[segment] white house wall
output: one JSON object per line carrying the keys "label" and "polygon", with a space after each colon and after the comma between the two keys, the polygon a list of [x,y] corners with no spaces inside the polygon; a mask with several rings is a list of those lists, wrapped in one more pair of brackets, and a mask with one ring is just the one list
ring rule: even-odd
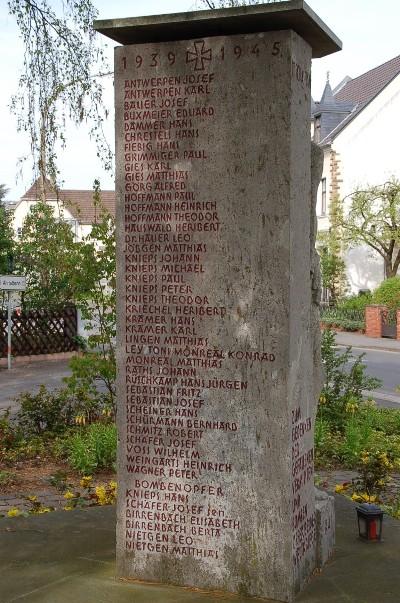
{"label": "white house wall", "polygon": [[341,193],[343,198],[361,187],[383,184],[393,175],[400,177],[399,146],[400,130],[400,74],[345,127],[341,133],[334,140],[333,149],[339,153],[341,161],[342,173]]}
{"label": "white house wall", "polygon": [[[64,220],[70,222],[78,241],[83,239],[82,238],[90,233],[91,229],[91,225],[84,225],[80,224],[68,209],[61,203],[54,200],[48,200],[47,204],[54,208],[54,216],[58,219],[62,216]],[[22,199],[16,206],[13,213],[13,229],[17,237],[23,224],[32,207],[37,203],[33,200],[26,200]]]}
{"label": "white house wall", "polygon": [[322,214],[322,184],[319,185],[317,195],[316,212],[318,220],[318,231],[325,231],[329,229],[329,198],[331,187],[330,159],[330,147],[325,147],[324,152],[323,172],[321,178],[321,182],[325,177],[326,181],[327,201],[327,210],[325,215]]}
{"label": "white house wall", "polygon": [[[340,164],[340,197],[344,199],[357,189],[373,185],[381,185],[393,176],[400,178],[400,164],[398,147],[400,136],[400,74],[344,128],[334,139],[331,149],[337,153]],[[365,245],[348,251],[345,257],[348,279],[351,292],[356,293],[361,289],[375,289],[384,278],[383,261],[379,255],[373,252]],[[323,177],[327,177],[327,189],[329,194],[331,185],[330,178],[330,147],[324,151],[324,166]],[[329,228],[329,220],[318,218],[318,224],[320,231]],[[317,215],[321,202],[321,186],[319,187],[318,196]]]}

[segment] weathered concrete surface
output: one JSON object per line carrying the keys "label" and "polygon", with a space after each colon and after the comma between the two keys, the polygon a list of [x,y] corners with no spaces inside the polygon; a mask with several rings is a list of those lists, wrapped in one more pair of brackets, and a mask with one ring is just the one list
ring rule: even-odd
{"label": "weathered concrete surface", "polygon": [[[236,598],[172,587],[123,582],[115,579],[115,509],[111,506],[67,513],[62,512],[21,519],[0,519],[0,602],[5,603],[104,603],[217,603],[225,602],[252,603],[249,599],[240,596]],[[300,603],[398,603],[400,588],[400,522],[385,516],[383,532],[384,543],[371,546],[357,539],[357,531],[355,505],[341,496],[335,496],[337,527],[337,541],[334,555],[321,574],[315,575],[305,589],[296,600]]]}
{"label": "weathered concrete surface", "polygon": [[[313,467],[313,419],[315,411],[311,252],[311,186],[309,125],[311,48],[295,32],[280,32],[116,48],[116,97],[119,362],[119,453],[120,493],[117,552],[119,576],[229,591],[289,601],[315,568],[315,533]],[[145,319],[151,330],[141,328]]]}
{"label": "weathered concrete surface", "polygon": [[334,497],[323,491],[316,489],[315,488],[316,531],[316,562],[317,568],[322,569],[332,556],[334,551],[335,541],[335,518]]}
{"label": "weathered concrete surface", "polygon": [[342,43],[336,36],[303,0],[293,0],[259,5],[248,5],[216,10],[207,10],[107,20],[98,20],[94,22],[94,29],[123,45],[182,40],[216,36],[286,30],[292,29],[312,47],[313,58],[322,57],[342,49]]}

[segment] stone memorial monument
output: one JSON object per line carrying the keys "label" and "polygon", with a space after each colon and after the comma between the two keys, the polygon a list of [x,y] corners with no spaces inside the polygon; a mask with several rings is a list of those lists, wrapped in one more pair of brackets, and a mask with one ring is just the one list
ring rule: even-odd
{"label": "stone memorial monument", "polygon": [[318,327],[313,306],[316,272],[313,251],[314,223],[311,199],[310,84],[311,59],[339,50],[340,42],[303,1],[295,0],[266,5],[96,22],[95,29],[122,44],[115,49],[116,157],[118,312],[118,357],[119,489],[117,543],[118,573],[120,577],[224,591],[290,602],[317,566],[317,548],[324,550],[316,518],[330,514],[315,511],[313,429],[320,375],[315,353]]}

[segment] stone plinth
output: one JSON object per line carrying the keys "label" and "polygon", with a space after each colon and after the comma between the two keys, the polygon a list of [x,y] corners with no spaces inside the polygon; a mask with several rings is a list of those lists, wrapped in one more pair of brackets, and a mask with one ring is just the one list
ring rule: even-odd
{"label": "stone plinth", "polygon": [[[313,425],[316,406],[314,348],[316,321],[312,308],[311,275],[316,282],[314,257],[310,250],[315,235],[311,207],[310,134],[309,130],[311,45],[286,25],[285,30],[207,36],[207,29],[196,28],[196,39],[184,39],[156,42],[157,17],[152,25],[148,23],[148,44],[141,23],[124,26],[124,41],[134,42],[136,30],[142,43],[118,47],[115,54],[117,194],[119,487],[117,555],[119,576],[290,601],[316,567],[316,526],[313,477]],[[223,10],[219,31],[224,34],[228,17],[237,13]],[[261,18],[260,7],[246,8]],[[326,29],[318,29],[321,37],[327,39]],[[282,3],[299,7],[302,2]]]}
{"label": "stone plinth", "polygon": [[316,568],[321,569],[333,555],[335,542],[335,512],[334,497],[323,491],[315,489],[316,531]]}

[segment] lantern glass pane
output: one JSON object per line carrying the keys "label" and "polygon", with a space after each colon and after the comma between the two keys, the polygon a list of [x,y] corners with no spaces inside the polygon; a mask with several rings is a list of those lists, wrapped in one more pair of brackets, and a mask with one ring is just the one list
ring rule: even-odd
{"label": "lantern glass pane", "polygon": [[377,524],[378,526],[378,521],[376,517],[370,517],[368,523],[368,540],[377,540],[378,536],[378,531]]}
{"label": "lantern glass pane", "polygon": [[367,539],[368,537],[367,526],[367,522],[365,518],[359,514],[358,516],[359,534],[361,538]]}

